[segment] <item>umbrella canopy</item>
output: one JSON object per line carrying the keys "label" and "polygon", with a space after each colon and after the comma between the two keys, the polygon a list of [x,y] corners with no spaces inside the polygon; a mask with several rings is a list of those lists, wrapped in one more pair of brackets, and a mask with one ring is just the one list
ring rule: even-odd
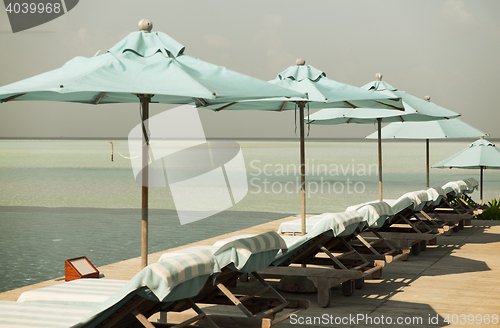
{"label": "umbrella canopy", "polygon": [[326,73],[310,65],[305,65],[305,60],[297,58],[296,65],[289,67],[278,75],[274,80],[268,81],[271,84],[295,91],[303,95],[307,95],[307,99],[293,98],[289,99],[283,98],[276,98],[252,100],[222,104],[208,105],[204,107],[217,111],[229,109],[234,110],[255,110],[276,111],[291,110],[296,109],[298,102],[306,100],[310,109],[329,108],[373,108],[403,111],[404,109],[400,96],[388,96],[380,94],[374,94],[362,89],[327,78]]}
{"label": "umbrella canopy", "polygon": [[301,201],[302,233],[305,234],[305,163],[304,112],[305,105],[314,109],[325,108],[341,108],[345,109],[362,108],[368,108],[385,109],[389,112],[399,112],[404,110],[400,97],[396,96],[388,96],[371,92],[327,78],[326,73],[309,65],[305,65],[305,59],[298,58],[295,64],[277,75],[276,79],[269,81],[270,84],[286,88],[307,95],[307,100],[296,98],[272,98],[228,103],[223,105],[210,105],[204,106],[215,111],[228,110],[255,110],[278,111],[291,110],[299,108],[300,144],[301,180]]}
{"label": "umbrella canopy", "polygon": [[381,134],[381,122],[430,121],[447,119],[461,116],[459,114],[424,100],[420,99],[393,87],[382,80],[382,74],[378,73],[376,76],[377,80],[369,83],[361,88],[374,92],[380,95],[384,95],[390,97],[400,97],[405,108],[403,112],[398,112],[386,110],[368,110],[364,108],[355,108],[347,109],[329,108],[318,111],[309,116],[306,122],[309,124],[332,125],[346,123],[369,124],[378,123],[378,149],[379,183],[379,200],[383,201],[382,180],[382,159]]}
{"label": "umbrella canopy", "polygon": [[183,104],[195,102],[202,103],[206,105],[246,99],[282,96],[290,96],[303,97],[302,93],[275,86],[268,83],[201,60],[184,54],[186,48],[163,32],[132,32],[112,48],[91,58],[77,57],[72,59],[59,68],[0,88],[0,102],[17,100],[46,100],[95,104],[118,103],[139,103],[138,94],[150,94],[152,102],[175,104]]}
{"label": "umbrella canopy", "polygon": [[181,104],[196,102],[201,106],[245,99],[276,97],[303,97],[303,94],[284,88],[214,65],[184,54],[185,47],[164,33],[152,31],[152,23],[148,20],[143,20],[138,24],[141,31],[130,34],[112,48],[104,52],[99,51],[93,58],[77,57],[69,61],[62,67],[0,88],[0,102],[30,100],[74,102],[92,104],[123,103],[141,103],[141,114],[143,123],[142,176],[142,267],[147,265],[148,172],[148,150],[149,140],[147,122],[150,102]]}
{"label": "umbrella canopy", "polygon": [[432,166],[434,168],[453,168],[453,167],[465,169],[480,169],[480,202],[483,203],[483,170],[487,168],[492,169],[500,169],[500,149],[495,146],[494,144],[482,138],[469,145],[469,147]]}
{"label": "umbrella canopy", "polygon": [[[394,122],[381,129],[381,139],[426,139],[426,186],[429,187],[429,139],[463,138],[471,138],[475,137],[488,136],[487,134],[456,118],[455,119],[421,122]],[[374,133],[366,137],[368,139],[377,139],[377,133]],[[430,100],[430,96],[426,96],[425,99]]]}
{"label": "umbrella canopy", "polygon": [[[462,138],[472,138],[484,136],[488,136],[486,133],[464,122],[457,118],[452,119],[423,122],[398,122],[392,123],[382,128],[381,133],[382,139],[439,139]],[[377,139],[377,133],[373,133],[365,138],[369,139]]]}

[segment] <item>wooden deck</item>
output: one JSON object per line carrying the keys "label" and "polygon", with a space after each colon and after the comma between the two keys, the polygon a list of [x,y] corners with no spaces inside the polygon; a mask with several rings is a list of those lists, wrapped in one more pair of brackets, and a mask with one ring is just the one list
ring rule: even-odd
{"label": "wooden deck", "polygon": [[[436,245],[430,246],[418,255],[410,255],[408,262],[396,261],[385,266],[381,278],[376,280],[366,280],[364,287],[356,290],[352,296],[343,296],[340,285],[332,288],[333,303],[327,308],[318,307],[316,294],[292,294],[282,293],[284,297],[305,298],[311,300],[311,308],[300,313],[294,322],[286,321],[278,327],[323,327],[328,326],[356,327],[389,326],[387,320],[392,320],[392,326],[404,326],[396,320],[405,320],[412,323],[405,326],[418,327],[441,327],[449,325],[444,322],[446,318],[455,323],[449,326],[487,327],[500,325],[500,221],[478,221],[472,220],[473,226],[447,236],[439,236]],[[140,269],[140,257],[97,268],[109,279],[131,279]],[[295,218],[291,217],[180,247],[181,248],[212,243],[218,239],[245,233],[258,233],[277,229],[281,222]],[[2,293],[0,300],[15,301],[22,292],[55,284],[62,283],[62,280],[52,280]],[[204,308],[207,313],[227,313],[227,307],[222,308],[209,306]],[[150,263],[157,261],[164,251],[149,255]],[[238,288],[251,290],[253,282],[239,284]],[[484,323],[485,318],[489,318],[489,324]]]}

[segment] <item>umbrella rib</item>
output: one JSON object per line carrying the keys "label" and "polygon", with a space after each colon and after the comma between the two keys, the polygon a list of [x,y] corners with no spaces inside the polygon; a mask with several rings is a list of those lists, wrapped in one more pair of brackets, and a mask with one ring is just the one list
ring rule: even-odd
{"label": "umbrella rib", "polygon": [[288,102],[289,101],[285,101],[280,109],[280,112],[283,111]]}
{"label": "umbrella rib", "polygon": [[354,109],[358,108],[352,104],[351,103],[347,101],[343,101],[343,103]]}
{"label": "umbrella rib", "polygon": [[216,112],[222,111],[223,110],[238,103],[239,102],[235,102],[231,103],[222,107],[218,109],[216,109]]}
{"label": "umbrella rib", "polygon": [[383,105],[397,110],[403,111],[405,110],[399,107],[388,104],[375,100],[372,100],[375,102]]}
{"label": "umbrella rib", "polygon": [[93,102],[93,103],[97,105],[98,103],[99,105],[99,103],[107,93],[108,92],[101,92],[98,96]]}
{"label": "umbrella rib", "polygon": [[402,123],[403,122],[405,121],[403,119],[402,116],[399,115],[398,117]]}
{"label": "umbrella rib", "polygon": [[26,94],[27,93],[21,93],[23,94],[14,95],[3,99],[2,98],[0,102],[7,102],[13,100]]}
{"label": "umbrella rib", "polygon": [[200,102],[202,106],[207,106],[207,102],[201,98],[196,98],[196,100]]}

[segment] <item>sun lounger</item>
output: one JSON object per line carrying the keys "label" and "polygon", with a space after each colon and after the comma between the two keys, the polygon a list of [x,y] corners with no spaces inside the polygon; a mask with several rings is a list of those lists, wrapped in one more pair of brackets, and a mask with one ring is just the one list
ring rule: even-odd
{"label": "sun lounger", "polygon": [[[382,260],[370,260],[353,248],[349,243],[361,230],[366,224],[364,216],[356,211],[339,213],[325,213],[317,217],[309,218],[310,222],[316,222],[304,236],[284,236],[289,250],[285,253],[279,253],[271,266],[259,272],[263,273],[282,276],[299,276],[306,277],[313,281],[318,291],[318,304],[323,307],[329,306],[331,299],[331,287],[342,283],[343,295],[350,295],[355,288],[361,288],[365,277],[371,275],[376,278],[380,277],[381,271],[386,262]],[[290,226],[297,223],[291,222]]]}
{"label": "sun lounger", "polygon": [[[375,241],[367,241],[365,237],[355,231],[351,232],[355,238],[349,242],[359,253],[364,254],[364,258],[371,260],[382,260],[388,263],[392,262],[394,253],[397,251],[392,245],[382,238],[382,239]],[[390,216],[392,216],[392,210],[389,214],[384,212],[384,209],[379,205],[374,203],[364,206],[360,206],[358,212],[364,216],[365,222],[359,224],[359,230],[362,231],[368,227],[368,226],[377,227],[382,224]],[[281,223],[278,232],[279,234],[296,236],[294,235],[301,232],[301,219],[296,219]],[[336,220],[342,224],[340,217],[341,213],[325,213],[323,214],[314,216],[307,218],[306,225],[306,233],[312,229],[312,227],[325,218],[333,215]],[[387,247],[385,248],[378,247],[383,244]],[[385,210],[390,209],[390,206],[386,206]],[[346,212],[350,212],[349,208]]]}
{"label": "sun lounger", "polygon": [[465,180],[453,181],[446,184],[442,187],[446,196],[442,198],[440,203],[432,207],[433,212],[442,220],[455,223],[454,231],[462,230],[464,226],[470,225],[472,216],[482,212],[482,207],[472,207],[467,200],[462,198],[462,197],[473,192],[477,187],[477,181],[472,178]]}
{"label": "sun lounger", "polygon": [[359,252],[366,254],[374,253],[378,255],[383,256],[386,263],[391,263],[393,260],[398,259],[406,260],[409,254],[397,249],[384,237],[377,231],[394,217],[394,213],[390,205],[385,202],[369,202],[348,207],[345,211],[354,210],[360,213],[365,217],[366,225],[358,238],[359,242],[353,241],[351,243],[355,248]]}
{"label": "sun lounger", "polygon": [[468,204],[462,197],[468,193],[473,193],[474,189],[472,180],[468,179],[469,183],[467,183],[463,180],[452,181],[442,186],[443,189],[447,195],[447,205],[451,206],[456,212],[474,214],[475,209]]}
{"label": "sun lounger", "polygon": [[429,199],[428,194],[424,191],[408,192],[396,200],[385,200],[393,209],[394,217],[377,230],[381,236],[396,242],[398,247],[402,252],[406,253],[410,250],[415,255],[419,254],[421,250],[425,250],[426,243],[435,244],[436,238],[442,231],[436,231],[435,228],[429,226],[426,222],[416,215],[421,210],[426,206]]}
{"label": "sun lounger", "polygon": [[[309,301],[285,299],[256,272],[268,267],[275,258],[278,252],[286,252],[287,247],[285,241],[275,232],[271,231],[262,234],[241,236],[217,243],[213,246],[198,246],[193,248],[207,250],[214,254],[221,269],[221,274],[217,276],[214,284],[207,284],[197,296],[190,298],[194,303],[201,304],[230,305],[235,306],[249,319],[254,321],[263,320],[264,325],[273,326],[287,319],[292,315],[301,312],[309,307]],[[263,286],[262,290],[254,291],[252,295],[234,295],[229,288],[244,274],[252,274]],[[277,317],[275,316],[285,309],[293,309]],[[181,311],[185,308],[171,308],[170,311]],[[169,253],[165,253],[159,260],[165,260]]]}
{"label": "sun lounger", "polygon": [[[71,300],[63,301],[57,296],[55,300],[51,301],[51,296],[39,298],[43,292],[26,296],[18,302],[0,302],[0,326],[4,327],[104,327],[155,327],[146,319],[161,310],[166,311],[179,303],[188,304],[199,314],[185,322],[186,326],[190,323],[203,319],[213,328],[219,327],[189,299],[198,294],[207,283],[213,283],[213,279],[220,273],[219,265],[210,251],[196,249],[172,255],[169,260],[152,264],[142,270],[114,293],[110,291],[102,302],[86,302],[84,306],[79,299],[71,305]],[[71,288],[73,292],[68,289],[67,293],[83,294],[81,290],[74,289],[80,282],[76,281],[62,284]],[[47,287],[48,295],[62,292],[53,287]]]}
{"label": "sun lounger", "polygon": [[473,192],[479,188],[479,184],[477,180],[473,178],[469,178],[469,179],[462,180],[467,184],[467,191],[466,189],[462,195],[463,201],[464,202],[466,206],[467,204],[472,210],[474,215],[481,214],[484,210],[488,209],[488,205],[480,204],[474,201],[470,196]]}
{"label": "sun lounger", "polygon": [[445,234],[449,235],[449,228],[456,232],[463,228],[463,227],[470,224],[470,215],[466,213],[462,213],[455,209],[454,206],[449,203],[447,199],[447,195],[443,188],[437,187],[426,189],[430,200],[426,208],[422,213],[425,217],[436,225],[446,229]]}

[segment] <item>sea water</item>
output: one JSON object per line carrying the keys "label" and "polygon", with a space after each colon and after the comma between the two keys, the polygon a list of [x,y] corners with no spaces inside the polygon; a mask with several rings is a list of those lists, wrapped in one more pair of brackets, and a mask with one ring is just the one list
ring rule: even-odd
{"label": "sea water", "polygon": [[[0,142],[0,292],[59,277],[64,275],[64,260],[86,255],[96,267],[140,256],[140,226],[141,186],[135,182],[130,162],[127,140],[113,140],[113,161],[111,161],[111,140],[5,140]],[[149,253],[160,251],[300,213],[300,162],[298,141],[265,141],[244,140],[238,141],[244,159],[249,191],[241,201],[221,213],[193,223],[180,225],[170,188],[149,188]],[[379,195],[377,143],[365,140],[336,141],[307,141],[306,146],[306,209],[309,214],[344,211],[350,205],[378,199]],[[426,188],[425,162],[425,142],[383,142],[383,195],[386,199],[397,198],[406,192]],[[479,180],[479,170],[449,169],[431,169],[430,186],[440,186],[449,181],[473,177]],[[430,141],[430,164],[434,164],[468,146],[469,141]],[[486,170],[484,174],[484,201],[500,197],[500,170]],[[475,191],[472,198],[479,201],[479,192]]]}

